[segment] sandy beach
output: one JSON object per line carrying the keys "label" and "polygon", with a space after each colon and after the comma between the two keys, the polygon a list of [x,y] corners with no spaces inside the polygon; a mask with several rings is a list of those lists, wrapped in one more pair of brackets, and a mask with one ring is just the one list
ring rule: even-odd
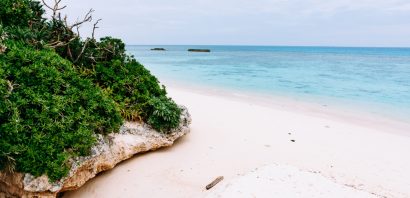
{"label": "sandy beach", "polygon": [[[287,102],[285,100],[271,104],[256,99],[231,96],[209,92],[194,92],[189,89],[172,86],[167,89],[170,95],[175,101],[188,107],[193,119],[192,130],[190,134],[177,142],[173,147],[140,155],[122,163],[112,170],[99,175],[77,191],[65,193],[64,198],[99,197],[218,197],[233,197],[223,195],[225,188],[245,182],[244,191],[251,192],[260,190],[253,179],[245,179],[256,169],[263,167],[270,167],[274,164],[283,167],[283,171],[289,171],[303,180],[306,172],[322,178],[311,180],[320,186],[323,182],[324,188],[330,182],[341,188],[376,197],[410,197],[410,158],[406,155],[410,148],[410,128],[407,123],[396,122],[379,118],[369,118],[363,114],[352,116],[327,109],[320,105],[307,106],[302,103]],[[209,191],[205,190],[205,186],[220,175],[226,178]],[[274,179],[277,172],[269,169],[260,174],[271,174]],[[345,197],[350,194],[335,194],[339,191],[334,191],[332,197]],[[311,195],[303,194],[297,197],[311,197]],[[247,180],[250,185],[246,185]]]}

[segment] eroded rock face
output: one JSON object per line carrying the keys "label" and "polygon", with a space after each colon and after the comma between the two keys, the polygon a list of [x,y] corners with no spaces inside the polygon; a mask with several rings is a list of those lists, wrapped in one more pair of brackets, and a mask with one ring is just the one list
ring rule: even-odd
{"label": "eroded rock face", "polygon": [[144,123],[130,122],[125,123],[121,128],[119,133],[113,133],[106,136],[98,135],[98,143],[92,149],[92,154],[89,156],[76,158],[72,160],[72,166],[69,175],[54,183],[50,183],[47,176],[42,176],[36,178],[29,174],[16,173],[8,174],[4,172],[0,172],[0,198],[11,197],[56,197],[58,193],[79,188],[89,180],[95,177],[99,173],[111,169],[120,162],[130,158],[136,154],[157,149],[164,147],[170,146],[179,138],[190,132],[189,125],[191,122],[191,118],[186,108],[182,107],[183,110],[179,127],[175,129],[168,134],[159,133]]}

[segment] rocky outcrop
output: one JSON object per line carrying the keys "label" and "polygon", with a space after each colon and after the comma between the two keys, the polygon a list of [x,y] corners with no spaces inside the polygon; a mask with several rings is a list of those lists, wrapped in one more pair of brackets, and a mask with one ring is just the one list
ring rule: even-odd
{"label": "rocky outcrop", "polygon": [[166,49],[164,48],[152,48],[151,51],[166,51]]}
{"label": "rocky outcrop", "polygon": [[188,49],[189,52],[211,52],[211,50],[209,49]]}
{"label": "rocky outcrop", "polygon": [[186,108],[183,107],[180,126],[167,134],[159,133],[146,124],[134,122],[127,122],[121,128],[119,133],[113,133],[106,136],[98,135],[98,143],[93,148],[90,156],[74,158],[71,162],[72,166],[69,175],[54,183],[50,183],[47,176],[42,176],[36,178],[29,174],[17,173],[9,174],[11,173],[0,172],[0,198],[9,197],[56,197],[58,193],[70,190],[74,190],[80,187],[89,180],[95,177],[99,173],[111,169],[120,162],[130,158],[138,153],[155,150],[164,147],[170,146],[179,138],[190,132],[189,125],[191,122],[191,118]]}

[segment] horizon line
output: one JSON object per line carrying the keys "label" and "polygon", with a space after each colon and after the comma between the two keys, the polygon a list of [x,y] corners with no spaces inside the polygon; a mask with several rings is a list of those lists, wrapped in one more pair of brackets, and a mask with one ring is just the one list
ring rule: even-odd
{"label": "horizon line", "polygon": [[125,44],[128,46],[225,46],[252,47],[314,47],[335,48],[401,48],[406,49],[410,48],[410,46],[346,46],[342,45],[338,46],[338,45],[333,46],[331,45],[263,45],[251,44],[253,45],[247,44]]}

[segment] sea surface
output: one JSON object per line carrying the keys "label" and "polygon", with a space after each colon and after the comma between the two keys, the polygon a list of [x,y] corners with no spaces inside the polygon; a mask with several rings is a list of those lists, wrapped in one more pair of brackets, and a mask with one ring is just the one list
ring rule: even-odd
{"label": "sea surface", "polygon": [[[376,109],[403,117],[410,117],[410,48],[375,48],[343,47],[295,47],[273,46],[157,46],[127,46],[127,50],[141,63],[145,65],[150,71],[160,79],[174,80],[185,84],[217,87],[247,93],[259,93],[273,95],[289,96],[295,98],[325,102],[338,101],[345,104],[349,103],[368,110]],[[212,53],[203,53],[187,52],[188,48],[210,49]],[[167,48],[167,51],[150,51],[155,47]]]}

